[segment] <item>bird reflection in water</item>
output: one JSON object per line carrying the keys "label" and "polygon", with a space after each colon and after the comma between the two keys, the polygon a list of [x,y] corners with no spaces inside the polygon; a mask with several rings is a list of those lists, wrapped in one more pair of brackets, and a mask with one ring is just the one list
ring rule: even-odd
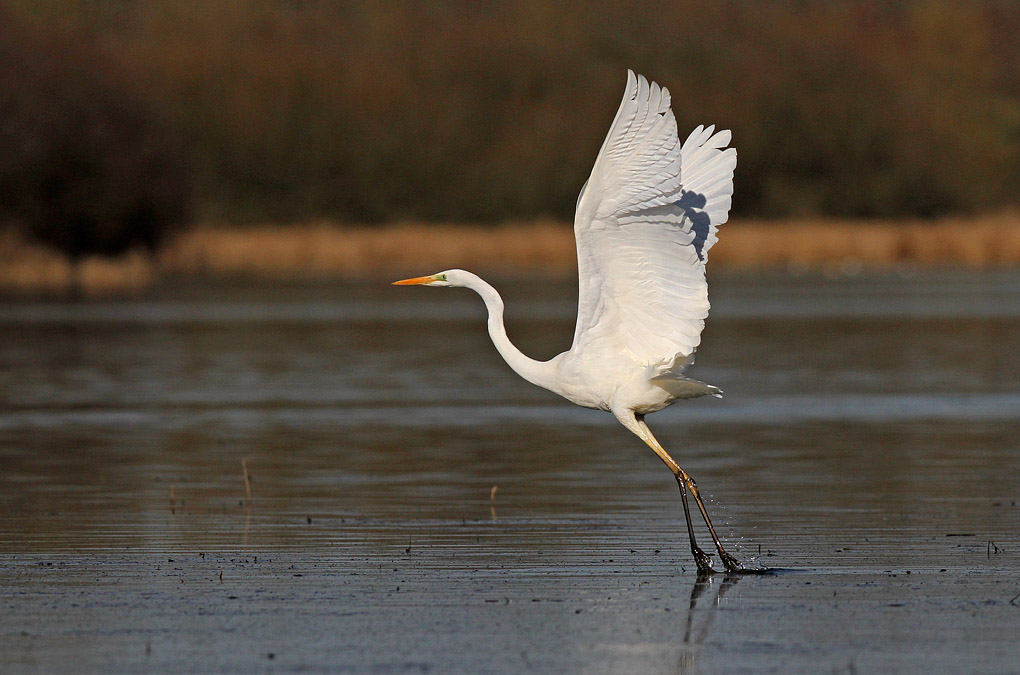
{"label": "bird reflection in water", "polygon": [[[708,636],[716,614],[725,596],[745,575],[735,574],[714,575],[709,573],[703,573],[698,575],[691,589],[688,609],[680,652],[677,672],[682,675],[696,672],[696,662],[697,652]],[[700,621],[695,620],[700,614]],[[701,604],[701,611],[697,610]],[[714,592],[710,591],[715,586]]]}

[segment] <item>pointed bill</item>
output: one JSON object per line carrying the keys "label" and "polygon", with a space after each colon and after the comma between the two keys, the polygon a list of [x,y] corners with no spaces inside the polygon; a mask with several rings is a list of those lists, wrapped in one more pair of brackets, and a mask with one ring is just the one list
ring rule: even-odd
{"label": "pointed bill", "polygon": [[427,284],[437,280],[437,275],[431,275],[429,276],[425,276],[406,279],[393,282],[391,285],[418,285]]}

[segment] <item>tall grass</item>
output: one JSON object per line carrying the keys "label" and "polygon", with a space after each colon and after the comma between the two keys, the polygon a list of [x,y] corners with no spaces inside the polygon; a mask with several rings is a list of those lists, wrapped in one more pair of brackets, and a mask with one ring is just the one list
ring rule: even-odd
{"label": "tall grass", "polygon": [[[385,281],[458,267],[496,276],[537,275],[548,278],[572,278],[576,271],[573,231],[568,224],[548,220],[505,224],[496,228],[454,224],[404,223],[378,227],[341,226],[326,222],[246,228],[200,226],[180,235],[154,259],[137,250],[117,259],[87,258],[82,264],[80,279],[84,292],[94,295],[139,292],[166,278],[185,276],[216,279],[291,280],[339,279]],[[1020,212],[1005,212],[969,218],[947,218],[935,222],[804,220],[753,221],[739,220],[727,223],[710,255],[712,268],[816,270],[854,271],[862,268],[885,269],[900,266],[945,266],[978,269],[1020,265]],[[66,293],[72,282],[71,262],[57,253],[25,242],[10,232],[0,237],[0,293],[27,295]]]}
{"label": "tall grass", "polygon": [[949,217],[934,221],[836,221],[828,220],[744,221],[725,225],[726,230],[711,254],[713,265],[750,268],[766,266],[804,269],[841,267],[845,269],[886,268],[902,265],[955,267],[976,269],[1020,265],[1020,212],[1011,211],[976,217]]}

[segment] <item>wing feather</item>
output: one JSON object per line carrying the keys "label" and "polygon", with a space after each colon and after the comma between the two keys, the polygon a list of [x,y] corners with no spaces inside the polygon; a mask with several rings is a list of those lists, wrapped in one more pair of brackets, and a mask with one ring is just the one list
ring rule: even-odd
{"label": "wing feather", "polygon": [[697,126],[681,145],[668,90],[628,70],[628,87],[588,180],[579,196],[575,218],[579,271],[579,310],[572,351],[609,355],[625,352],[658,374],[685,367],[698,344],[709,309],[705,271],[706,254],[717,239],[716,230],[728,218],[736,156],[729,131],[715,132],[714,126]]}

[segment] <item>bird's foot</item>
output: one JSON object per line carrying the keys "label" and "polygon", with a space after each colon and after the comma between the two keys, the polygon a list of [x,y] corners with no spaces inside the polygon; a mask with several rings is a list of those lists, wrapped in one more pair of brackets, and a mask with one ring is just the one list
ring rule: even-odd
{"label": "bird's foot", "polygon": [[712,565],[711,557],[698,547],[694,546],[692,550],[697,566],[698,576],[714,574],[716,571]]}
{"label": "bird's foot", "polygon": [[729,573],[738,573],[746,571],[742,563],[738,560],[723,550],[719,550],[720,557],[725,569]]}

